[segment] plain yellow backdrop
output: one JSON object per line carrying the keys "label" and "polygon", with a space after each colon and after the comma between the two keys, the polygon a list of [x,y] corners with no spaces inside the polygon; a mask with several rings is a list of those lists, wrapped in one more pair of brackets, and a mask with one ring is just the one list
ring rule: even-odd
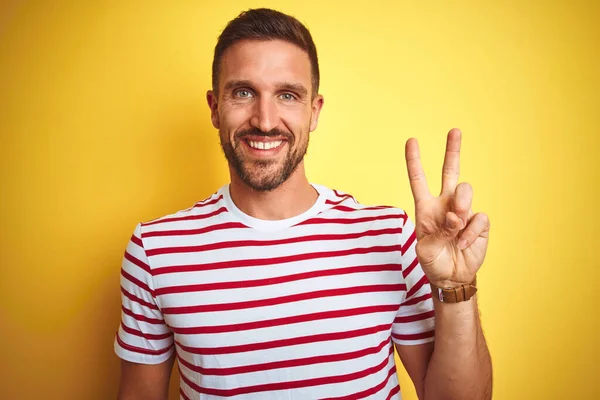
{"label": "plain yellow backdrop", "polygon": [[[116,398],[119,362],[111,349],[120,314],[119,271],[122,253],[136,223],[182,209],[211,194],[229,179],[205,101],[213,49],[221,28],[242,10],[263,5],[293,14],[310,27],[319,51],[325,105],[306,160],[310,181],[350,192],[362,203],[400,206],[414,214],[404,161],[404,142],[411,136],[418,137],[432,192],[438,192],[446,131],[455,126],[463,130],[462,178],[475,188],[474,210],[488,212],[492,222],[491,245],[479,277],[481,313],[494,363],[494,399],[600,399],[598,320],[600,264],[598,260],[600,112],[600,3],[596,1],[428,2],[402,1],[170,1],[13,1],[3,0],[0,6],[0,221],[0,399],[73,399],[96,400]],[[405,400],[417,399],[405,372],[399,371]],[[171,399],[178,398],[174,383]]]}

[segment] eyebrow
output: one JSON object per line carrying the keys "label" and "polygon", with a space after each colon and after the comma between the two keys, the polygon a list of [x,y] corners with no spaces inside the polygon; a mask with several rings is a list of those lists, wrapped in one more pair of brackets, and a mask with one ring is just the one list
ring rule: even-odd
{"label": "eyebrow", "polygon": [[306,96],[308,95],[308,91],[304,86],[304,85],[298,83],[294,84],[283,82],[285,83],[280,83],[276,85],[280,90],[287,90],[298,93],[298,94],[302,96]]}
{"label": "eyebrow", "polygon": [[[307,88],[303,85],[299,83],[295,83],[281,82],[274,85],[280,90],[287,90],[295,92],[302,96],[307,96],[308,92]],[[224,90],[227,91],[237,87],[254,87],[251,81],[247,80],[233,80],[227,82],[224,87]]]}
{"label": "eyebrow", "polygon": [[224,90],[227,91],[237,87],[248,86],[246,87],[251,87],[253,86],[251,82],[247,80],[233,80],[227,82],[224,87]]}

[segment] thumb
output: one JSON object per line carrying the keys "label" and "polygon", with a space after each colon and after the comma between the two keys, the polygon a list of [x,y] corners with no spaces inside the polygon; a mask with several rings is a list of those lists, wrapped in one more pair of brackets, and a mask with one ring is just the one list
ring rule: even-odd
{"label": "thumb", "polygon": [[436,235],[440,240],[444,241],[448,241],[454,239],[463,228],[464,223],[462,219],[458,215],[453,212],[447,212],[444,221],[441,225]]}
{"label": "thumb", "polygon": [[417,243],[417,255],[422,266],[427,266],[432,264],[439,256],[441,250],[458,235],[462,228],[463,222],[454,212],[447,212],[444,219],[437,227],[436,231],[420,240]]}

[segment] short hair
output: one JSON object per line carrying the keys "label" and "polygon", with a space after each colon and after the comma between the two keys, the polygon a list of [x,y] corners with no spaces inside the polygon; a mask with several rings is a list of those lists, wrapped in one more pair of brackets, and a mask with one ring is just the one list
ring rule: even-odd
{"label": "short hair", "polygon": [[293,17],[278,11],[266,8],[259,8],[242,12],[234,19],[230,21],[220,35],[215,47],[212,68],[212,82],[213,90],[218,91],[219,77],[222,56],[227,48],[242,40],[282,40],[293,44],[307,52],[311,65],[311,74],[312,92],[313,98],[318,92],[320,75],[316,48],[309,30],[299,21]]}

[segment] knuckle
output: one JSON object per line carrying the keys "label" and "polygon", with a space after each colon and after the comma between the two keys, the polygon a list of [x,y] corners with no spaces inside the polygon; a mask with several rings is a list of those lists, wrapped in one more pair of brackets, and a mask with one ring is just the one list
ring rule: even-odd
{"label": "knuckle", "polygon": [[468,212],[471,208],[471,199],[468,197],[461,196],[457,196],[456,200],[454,203],[455,210],[460,214],[463,214]]}
{"label": "knuckle", "polygon": [[424,178],[424,174],[422,171],[419,171],[415,172],[409,173],[409,179],[412,180],[418,180]]}
{"label": "knuckle", "polygon": [[471,228],[466,228],[463,233],[463,237],[470,241],[471,239],[479,235]]}
{"label": "knuckle", "polygon": [[444,167],[442,170],[442,175],[444,176],[451,177],[455,177],[459,175],[459,170],[455,168],[448,167]]}
{"label": "knuckle", "polygon": [[471,193],[473,192],[473,189],[471,185],[467,182],[462,182],[457,186],[461,188],[461,190],[464,190]]}
{"label": "knuckle", "polygon": [[489,228],[491,224],[490,220],[488,215],[484,213],[481,213],[482,217],[482,221],[487,229],[488,228]]}

